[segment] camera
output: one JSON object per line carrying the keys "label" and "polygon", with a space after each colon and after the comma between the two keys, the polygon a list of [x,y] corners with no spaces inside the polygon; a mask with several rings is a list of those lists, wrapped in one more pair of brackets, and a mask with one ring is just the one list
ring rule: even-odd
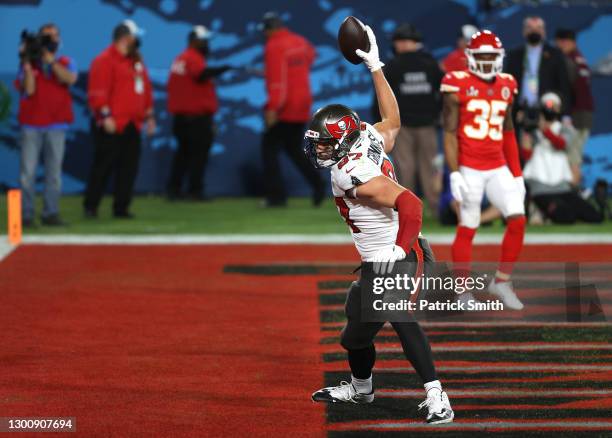
{"label": "camera", "polygon": [[56,42],[48,35],[42,35],[30,32],[24,29],[21,34],[21,48],[19,54],[20,59],[23,61],[28,61],[33,62],[41,60],[43,48],[44,49],[54,52],[57,46]]}
{"label": "camera", "polygon": [[520,106],[520,110],[522,113],[522,118],[518,122],[520,128],[527,132],[533,132],[539,127],[540,109],[538,106]]}

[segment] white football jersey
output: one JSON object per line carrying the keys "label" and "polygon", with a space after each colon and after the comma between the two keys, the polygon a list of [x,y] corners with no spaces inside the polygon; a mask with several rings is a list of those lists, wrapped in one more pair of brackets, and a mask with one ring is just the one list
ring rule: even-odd
{"label": "white football jersey", "polygon": [[377,208],[364,205],[354,198],[354,189],[359,186],[380,175],[385,175],[396,181],[393,165],[384,151],[383,139],[373,126],[365,123],[365,128],[361,132],[360,138],[351,149],[348,155],[337,163],[331,169],[332,189],[339,212],[349,226],[356,247],[363,261],[371,261],[374,254],[381,249],[395,244],[398,228],[398,220],[397,213],[394,209],[385,207]]}

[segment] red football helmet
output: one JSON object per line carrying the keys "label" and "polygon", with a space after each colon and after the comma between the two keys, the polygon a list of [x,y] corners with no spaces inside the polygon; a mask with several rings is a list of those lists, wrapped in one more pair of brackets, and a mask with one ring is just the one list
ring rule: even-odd
{"label": "red football helmet", "polygon": [[[505,53],[501,40],[492,32],[488,30],[482,30],[473,35],[465,51],[468,62],[468,68],[470,72],[486,80],[490,80],[503,70],[503,60]],[[477,55],[494,55],[486,57],[492,59],[478,59],[483,57]]]}

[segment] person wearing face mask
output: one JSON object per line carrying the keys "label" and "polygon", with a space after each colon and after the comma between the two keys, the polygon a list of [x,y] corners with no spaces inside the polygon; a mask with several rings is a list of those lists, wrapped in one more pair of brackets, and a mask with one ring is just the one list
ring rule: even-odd
{"label": "person wearing face mask", "polygon": [[584,146],[589,136],[593,125],[594,103],[591,81],[591,72],[588,63],[577,46],[575,30],[561,28],[556,30],[555,39],[556,46],[562,51],[566,58],[572,90],[572,104],[571,111],[572,123],[577,131],[576,139],[568,150],[568,154],[574,178],[574,185],[580,185],[582,177],[581,170]]}
{"label": "person wearing face mask", "polygon": [[562,101],[562,115],[569,115],[569,104],[571,100],[570,96],[571,91],[567,67],[563,54],[556,48],[548,44],[545,40],[546,32],[544,20],[540,17],[530,16],[523,21],[523,35],[525,39],[525,45],[510,51],[506,58],[505,71],[513,75],[517,80],[519,87],[518,105],[515,109],[515,114],[517,125],[526,129],[537,127],[538,115],[537,107],[540,97],[547,92],[552,91],[558,94]]}
{"label": "person wearing face mask", "polygon": [[41,220],[41,224],[52,226],[64,225],[59,214],[59,200],[61,192],[61,175],[65,146],[66,132],[73,120],[72,102],[69,87],[77,81],[77,69],[73,60],[69,57],[57,54],[60,43],[59,29],[55,24],[49,23],[40,28],[37,38],[42,44],[38,56],[34,56],[24,43],[20,49],[21,64],[15,84],[20,93],[18,120],[21,126],[21,151],[20,182],[22,190],[22,220],[25,227],[34,226],[34,205],[36,172],[42,152],[45,169],[44,205]]}
{"label": "person wearing face mask", "polygon": [[188,198],[194,200],[205,200],[203,181],[209,151],[214,140],[213,121],[214,115],[219,108],[213,79],[228,70],[229,66],[210,67],[207,62],[211,34],[205,26],[198,25],[193,27],[188,36],[188,46],[173,62],[167,87],[168,95],[168,111],[173,114],[173,132],[177,140],[178,148],[174,156],[167,189],[169,199],[181,198],[184,176],[188,174]]}
{"label": "person wearing face mask", "polygon": [[579,220],[590,223],[601,223],[604,218],[604,206],[600,205],[599,210],[582,198],[572,185],[572,174],[568,157],[568,149],[576,137],[576,130],[569,124],[561,122],[562,101],[556,93],[548,92],[543,95],[540,101],[541,110],[538,122],[538,128],[531,133],[523,132],[521,136],[521,153],[526,163],[523,172],[525,180],[530,190],[531,199],[545,217],[554,223],[565,224],[572,224]]}
{"label": "person wearing face mask", "polygon": [[141,137],[140,133],[143,128],[148,135],[153,135],[156,128],[153,109],[153,97],[151,81],[139,50],[140,43],[139,36],[143,33],[132,20],[125,20],[113,29],[113,43],[94,59],[90,67],[88,86],[88,104],[93,115],[91,128],[95,147],[94,158],[87,185],[84,202],[85,217],[95,218],[110,175],[114,172],[114,194],[113,215],[118,218],[132,218],[129,210],[140,157]]}

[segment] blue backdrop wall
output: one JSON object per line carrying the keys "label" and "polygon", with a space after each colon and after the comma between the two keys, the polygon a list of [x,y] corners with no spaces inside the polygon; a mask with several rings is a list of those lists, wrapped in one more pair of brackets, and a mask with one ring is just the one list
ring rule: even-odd
{"label": "blue backdrop wall", "polygon": [[[5,0],[0,2],[0,79],[9,91],[12,102],[10,118],[0,123],[0,186],[18,186],[18,127],[15,116],[18,96],[11,85],[17,70],[17,47],[22,28],[36,29],[42,24],[50,21],[59,24],[63,39],[61,52],[74,58],[81,72],[79,81],[73,90],[76,120],[69,134],[64,169],[64,191],[68,193],[82,192],[92,156],[92,146],[88,132],[88,113],[85,93],[88,68],[93,58],[108,45],[113,27],[125,18],[133,18],[145,31],[142,51],[154,81],[156,109],[160,126],[155,136],[145,141],[137,184],[138,192],[163,192],[175,143],[170,133],[170,119],[165,109],[165,85],[171,60],[184,48],[187,34],[192,24],[204,24],[214,31],[211,64],[229,63],[235,66],[249,66],[250,72],[238,70],[226,73],[217,81],[221,108],[216,118],[218,135],[211,153],[206,181],[209,195],[258,195],[261,168],[259,142],[262,127],[261,108],[265,100],[263,79],[252,71],[262,69],[263,38],[255,26],[265,10],[275,10],[282,14],[289,27],[307,37],[316,46],[318,55],[311,75],[316,108],[331,102],[341,102],[356,108],[367,121],[372,90],[367,72],[363,66],[353,66],[343,60],[336,48],[336,35],[339,24],[348,15],[355,15],[370,24],[378,35],[384,58],[389,57],[390,34],[398,22],[411,21],[421,29],[428,49],[439,59],[452,50],[459,27],[469,21],[498,32],[508,49],[521,43],[521,20],[530,13],[545,17],[550,35],[559,26],[574,28],[579,34],[578,42],[592,67],[603,62],[611,55],[612,7],[573,6],[565,7],[546,2],[540,7],[514,6],[488,12],[479,9],[478,0],[412,2],[395,0],[304,0],[298,1],[264,0],[253,2],[241,0]],[[599,176],[612,182],[612,169],[608,151],[612,141],[612,76],[596,75],[593,81],[597,107],[594,132],[586,148],[585,175],[589,185]],[[288,163],[285,170],[291,194],[307,195],[306,183]]]}

